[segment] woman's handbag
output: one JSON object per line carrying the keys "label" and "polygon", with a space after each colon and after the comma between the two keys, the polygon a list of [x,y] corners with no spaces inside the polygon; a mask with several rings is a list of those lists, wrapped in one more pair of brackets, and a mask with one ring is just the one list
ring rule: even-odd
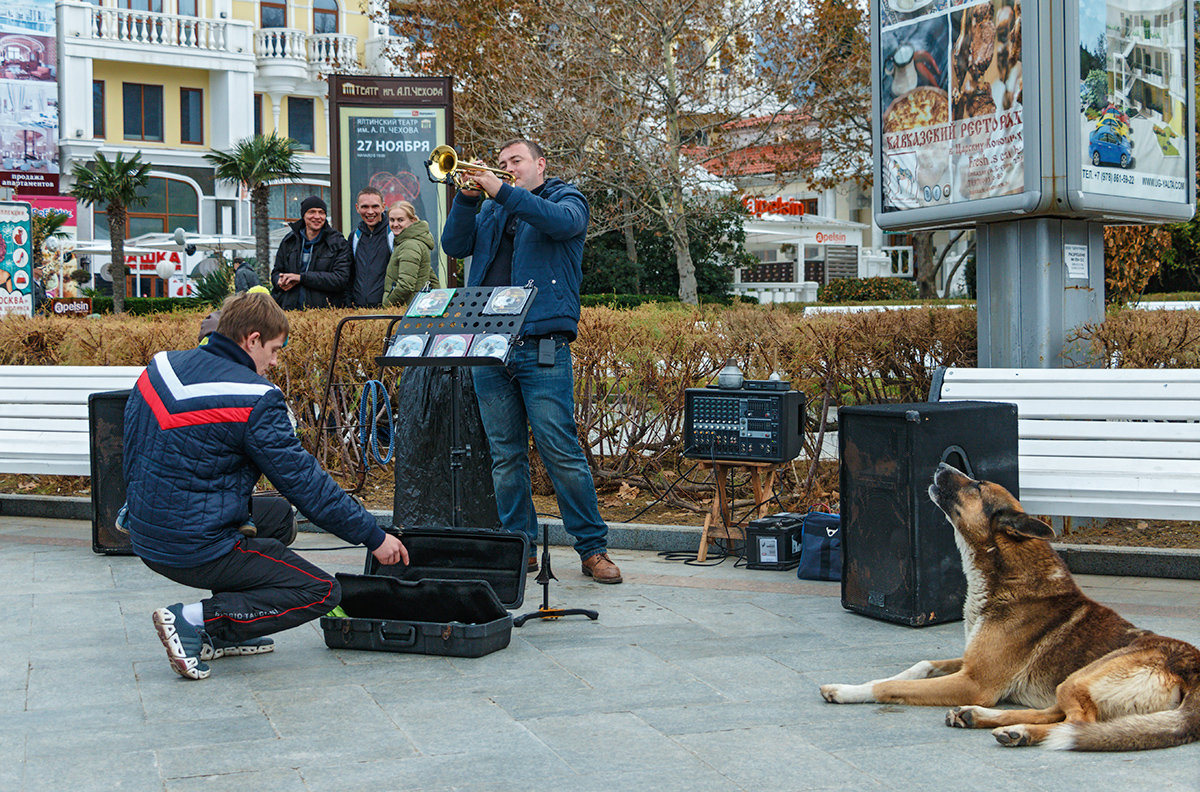
{"label": "woman's handbag", "polygon": [[797,574],[799,579],[837,581],[841,579],[843,559],[840,515],[815,511],[809,511],[804,517],[801,529],[801,554]]}

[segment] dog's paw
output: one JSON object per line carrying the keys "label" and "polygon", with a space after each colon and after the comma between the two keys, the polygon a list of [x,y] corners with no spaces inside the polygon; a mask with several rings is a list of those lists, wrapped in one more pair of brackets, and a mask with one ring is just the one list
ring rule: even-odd
{"label": "dog's paw", "polygon": [[948,727],[961,728],[975,728],[975,716],[974,707],[968,706],[960,706],[947,711],[945,718],[945,722]]}
{"label": "dog's paw", "polygon": [[839,684],[828,684],[820,686],[820,694],[825,701],[831,703],[843,703],[839,695],[840,689],[845,686]]}
{"label": "dog's paw", "polygon": [[993,730],[992,734],[1001,745],[1008,747],[1024,747],[1032,744],[1032,738],[1027,729],[1024,725],[1016,725],[999,727]]}
{"label": "dog's paw", "polygon": [[847,684],[830,684],[821,686],[820,691],[823,698],[829,703],[862,703],[874,701],[872,693],[873,687],[872,683],[855,685]]}

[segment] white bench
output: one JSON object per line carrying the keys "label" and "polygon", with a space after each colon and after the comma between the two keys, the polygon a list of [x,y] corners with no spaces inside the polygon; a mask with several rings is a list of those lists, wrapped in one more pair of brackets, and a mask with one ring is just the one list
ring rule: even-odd
{"label": "white bench", "polygon": [[0,366],[0,473],[71,475],[90,475],[88,396],[93,393],[132,388],[145,367],[131,366]]}
{"label": "white bench", "polygon": [[1200,369],[990,369],[945,368],[936,372],[929,401],[983,400],[1015,403],[1018,411],[1018,452],[1020,500],[1027,511],[1037,515],[1192,520],[1200,519]]}

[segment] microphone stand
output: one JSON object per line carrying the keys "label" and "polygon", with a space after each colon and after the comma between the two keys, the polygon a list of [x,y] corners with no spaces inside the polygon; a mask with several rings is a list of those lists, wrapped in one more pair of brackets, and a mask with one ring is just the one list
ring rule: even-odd
{"label": "microphone stand", "polygon": [[543,587],[542,605],[538,610],[515,617],[513,621],[514,627],[520,627],[531,619],[538,619],[555,620],[565,616],[578,615],[586,616],[591,620],[598,620],[598,612],[593,610],[577,608],[549,608],[549,584],[552,579],[557,580],[551,569],[548,542],[549,527],[543,523],[542,528],[542,539],[541,566],[535,582]]}

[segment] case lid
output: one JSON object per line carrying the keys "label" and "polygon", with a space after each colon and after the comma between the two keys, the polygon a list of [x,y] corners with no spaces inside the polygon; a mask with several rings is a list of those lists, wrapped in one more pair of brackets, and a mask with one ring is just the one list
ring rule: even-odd
{"label": "case lid", "polygon": [[527,575],[526,565],[529,554],[529,539],[523,534],[467,528],[452,528],[436,529],[423,528],[406,530],[401,538],[409,553],[409,565],[381,565],[369,551],[366,555],[365,575],[384,575],[408,581],[428,580],[482,580],[490,586],[504,607],[510,610],[520,607],[523,601]]}

